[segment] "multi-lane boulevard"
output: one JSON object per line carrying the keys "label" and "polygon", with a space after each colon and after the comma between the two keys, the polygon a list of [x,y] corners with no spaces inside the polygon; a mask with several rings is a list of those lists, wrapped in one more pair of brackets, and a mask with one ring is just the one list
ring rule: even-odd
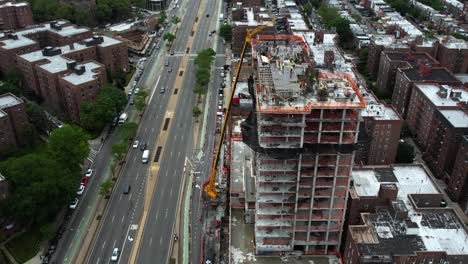
{"label": "multi-lane boulevard", "polygon": [[[166,263],[170,252],[170,242],[173,238],[185,158],[192,157],[194,152],[192,108],[195,104],[196,98],[192,90],[195,84],[195,71],[193,60],[197,51],[210,47],[214,44],[209,32],[216,30],[217,18],[215,11],[220,3],[214,0],[204,0],[197,11],[199,1],[185,1],[180,4],[180,8],[167,13],[182,17],[173,46],[174,56],[162,50],[148,60],[142,84],[151,90],[148,105],[142,117],[136,139],[148,142],[148,148],[153,154],[148,165],[141,162],[141,150],[132,148],[128,155],[121,175],[117,181],[106,211],[101,219],[102,223],[87,259],[87,263],[109,263],[113,247],[121,250],[119,262],[126,263],[134,261],[138,263]],[[206,126],[207,143],[205,148],[211,151],[213,141],[216,106],[218,99],[217,89],[220,85],[219,70],[215,74],[214,90],[209,94],[209,111]],[[199,237],[191,239],[192,247],[197,247],[195,259],[199,259]],[[215,65],[218,69],[224,65],[224,57],[221,50],[221,55],[217,57]],[[131,192],[125,196],[122,191],[125,184],[131,185]],[[149,193],[147,183],[156,184],[153,192]],[[165,58],[169,59],[169,66],[164,67]],[[161,153],[154,155],[161,146]],[[151,165],[158,168],[156,170],[150,169]],[[170,67],[173,72],[167,72]],[[161,88],[166,90],[161,94]],[[145,209],[146,201],[149,205]],[[188,63],[183,63],[184,58]],[[153,181],[147,180],[154,177]]]}

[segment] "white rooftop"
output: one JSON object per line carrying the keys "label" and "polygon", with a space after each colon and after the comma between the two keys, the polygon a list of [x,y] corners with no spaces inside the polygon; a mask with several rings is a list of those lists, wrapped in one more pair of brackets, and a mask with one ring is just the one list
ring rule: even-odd
{"label": "white rooftop", "polygon": [[[449,254],[468,254],[468,248],[465,243],[468,241],[468,235],[462,226],[458,228],[439,228],[421,224],[421,215],[414,207],[408,196],[410,194],[436,194],[440,193],[430,178],[421,165],[417,166],[399,165],[393,165],[393,172],[397,180],[396,184],[398,187],[398,199],[404,202],[408,210],[408,215],[411,220],[418,224],[419,235],[423,241],[427,251],[445,251]],[[379,182],[376,177],[376,170],[355,169],[352,170],[351,176],[354,181],[354,188],[359,196],[377,196],[380,184],[389,182]]]}
{"label": "white rooftop", "polygon": [[88,63],[80,64],[81,65],[85,66],[85,72],[82,74],[78,74],[74,72],[72,72],[62,77],[64,80],[75,85],[77,85],[89,82],[94,80],[98,78],[96,78],[97,73],[92,70],[94,70],[102,67],[102,66],[94,62],[86,62]]}
{"label": "white rooftop", "polygon": [[[445,85],[442,85],[443,88],[447,89],[447,95],[444,99],[436,93],[440,90],[439,85],[433,84],[417,84],[416,86],[434,105],[438,107],[445,106],[453,106],[453,107],[457,106],[457,103],[461,101],[468,101],[468,91],[464,89],[453,89],[449,86]],[[460,98],[456,101],[449,97],[451,92],[460,92],[461,94]]]}
{"label": "white rooftop", "polygon": [[439,110],[440,113],[456,128],[468,128],[468,116],[464,111],[460,110]]}
{"label": "white rooftop", "polygon": [[[11,39],[1,40],[0,43],[4,43],[3,48],[6,49],[12,49],[27,46],[36,43],[36,41],[29,38],[26,35],[44,31],[48,31],[53,32],[62,36],[65,37],[74,35],[89,31],[88,28],[81,27],[77,27],[74,25],[65,26],[60,30],[58,30],[51,28],[50,23],[45,23],[47,24],[42,24],[38,26],[16,32],[14,33],[18,38],[17,40]],[[57,21],[57,25],[63,25],[69,22],[61,20],[62,21]]]}
{"label": "white rooftop", "polygon": [[109,28],[110,31],[120,32],[128,30],[136,23],[139,23],[137,22],[132,22],[130,23],[122,23],[114,25],[110,27]]}
{"label": "white rooftop", "polygon": [[10,94],[2,94],[4,95],[0,95],[0,109],[7,108],[22,103],[22,101],[15,96],[14,96]]}
{"label": "white rooftop", "polygon": [[29,3],[22,2],[18,3],[12,2],[7,2],[5,3],[1,5],[0,4],[0,8],[10,7],[14,6],[15,7],[27,6],[28,4]]}

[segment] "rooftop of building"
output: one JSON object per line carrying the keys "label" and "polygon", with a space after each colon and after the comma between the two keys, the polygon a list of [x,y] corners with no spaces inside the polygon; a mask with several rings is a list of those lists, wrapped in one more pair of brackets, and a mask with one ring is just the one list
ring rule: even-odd
{"label": "rooftop of building", "polygon": [[292,31],[308,31],[309,29],[301,14],[297,12],[292,12],[294,13],[290,13],[290,18],[287,18],[288,24]]}
{"label": "rooftop of building", "polygon": [[460,82],[464,83],[468,83],[468,74],[455,74],[455,76]]}
{"label": "rooftop of building", "polygon": [[22,30],[12,33],[13,38],[8,38],[0,41],[3,45],[2,48],[7,49],[13,49],[28,46],[36,43],[36,41],[28,37],[27,35],[36,33],[40,32],[49,31],[57,34],[63,37],[67,37],[83,33],[89,31],[89,29],[84,27],[78,27],[74,25],[69,25],[69,22],[64,20],[59,20],[34,26],[27,29]]}
{"label": "rooftop of building", "polygon": [[97,63],[93,62],[86,62],[88,63],[83,63],[78,66],[83,66],[84,71],[73,71],[63,76],[62,75],[62,79],[74,85],[77,85],[86,83],[94,80],[98,78],[96,77],[97,73],[96,70],[100,68],[103,68],[103,66]]}
{"label": "rooftop of building", "polygon": [[0,3],[0,8],[13,7],[11,6],[16,7],[20,7],[27,6],[30,4],[26,2],[24,2],[16,3],[15,1],[11,1],[11,2]]}
{"label": "rooftop of building", "polygon": [[[54,48],[52,46],[47,48],[55,50],[60,50],[60,52],[54,53],[51,55],[46,54],[44,49],[20,55],[21,58],[27,61],[31,62],[48,61],[40,65],[41,68],[51,73],[56,73],[64,71],[67,69],[66,63],[72,60],[65,57],[66,54],[89,48],[94,45],[90,45],[93,38],[88,39],[83,40],[85,41],[74,43],[72,44]],[[97,43],[95,44],[104,47],[113,45],[122,42],[113,38],[105,36],[96,36],[98,37],[102,37],[102,43]]]}
{"label": "rooftop of building", "polygon": [[7,93],[0,95],[0,109],[9,108],[9,107],[17,105],[23,103],[23,101],[22,100],[11,93]]}
{"label": "rooftop of building", "polygon": [[252,167],[253,152],[248,145],[241,141],[232,141],[232,147],[231,178],[231,182],[230,186],[232,194],[237,192],[244,193],[247,201],[255,201],[255,180],[252,175],[251,171]]}
{"label": "rooftop of building", "polygon": [[436,60],[428,54],[425,52],[408,52],[388,51],[384,51],[384,53],[390,60],[395,61],[403,61],[407,62],[414,67],[417,67],[420,61],[426,61],[430,63],[437,64],[438,64],[437,60]]}
{"label": "rooftop of building", "polygon": [[456,38],[452,36],[448,35],[439,35],[435,38],[440,41],[438,42],[442,45],[450,49],[468,49],[468,44],[465,40]]}
{"label": "rooftop of building", "polygon": [[268,20],[270,19],[267,14],[263,13],[262,12],[263,15],[261,16],[265,21],[261,20],[256,20],[255,17],[255,13],[254,8],[250,7],[246,8],[243,8],[245,12],[245,17],[246,19],[242,21],[233,21],[233,24],[236,26],[249,26],[253,27],[258,26],[263,24]]}
{"label": "rooftop of building", "polygon": [[446,85],[430,84],[425,84],[421,83],[414,86],[429,99],[436,107],[457,106],[460,102],[464,101],[468,101],[468,90],[461,88],[457,88]]}
{"label": "rooftop of building", "polygon": [[402,119],[394,109],[390,106],[378,100],[377,99],[373,94],[367,92],[363,92],[364,97],[367,102],[366,107],[362,112],[361,110],[361,116],[364,117],[372,117],[376,120],[400,120]]}
{"label": "rooftop of building", "polygon": [[[407,211],[408,215],[407,219],[399,220],[386,209],[379,209],[376,213],[366,214],[364,220],[371,226],[371,230],[365,230],[373,241],[360,243],[359,247],[366,255],[411,254],[417,251],[444,251],[450,254],[468,254],[468,249],[465,245],[468,238],[468,234],[460,220],[450,208],[443,208],[439,207],[433,210],[429,206],[419,211],[417,203],[422,207],[426,204],[421,204],[413,198],[418,194],[427,194],[440,195],[440,192],[422,165],[393,165],[386,166],[354,168],[351,174],[354,184],[354,189],[359,196],[377,196],[381,184],[395,184],[398,189],[397,200],[394,204],[398,211]],[[363,226],[350,226],[358,231]]]}
{"label": "rooftop of building", "polygon": [[454,128],[468,128],[468,114],[462,110],[438,110],[446,120],[450,122]]}
{"label": "rooftop of building", "polygon": [[301,36],[283,35],[272,36],[277,40],[275,44],[263,40],[269,39],[269,36],[262,36],[253,41],[252,48],[252,56],[257,62],[255,66],[258,78],[256,92],[257,107],[258,111],[271,112],[280,110],[285,113],[289,111],[294,112],[307,112],[314,108],[364,108],[365,101],[362,96],[357,86],[350,75],[345,73],[319,73],[319,80],[312,88],[307,89],[307,83],[305,79],[308,68],[311,67],[304,58],[308,58],[309,51],[306,44]]}
{"label": "rooftop of building", "polygon": [[451,82],[455,83],[459,81],[452,73],[445,68],[441,67],[429,67],[427,71],[423,71],[417,67],[412,68],[405,68],[403,69],[399,68],[398,70],[403,72],[406,77],[411,81],[415,82],[430,81]]}

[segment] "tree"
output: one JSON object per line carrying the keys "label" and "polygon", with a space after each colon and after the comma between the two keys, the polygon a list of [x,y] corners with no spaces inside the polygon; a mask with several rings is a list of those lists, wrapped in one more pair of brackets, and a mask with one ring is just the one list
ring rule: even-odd
{"label": "tree", "polygon": [[174,17],[173,17],[171,21],[172,21],[172,23],[176,25],[180,22],[180,18],[176,16]]}
{"label": "tree", "polygon": [[148,93],[146,90],[146,88],[140,88],[140,91],[137,93],[135,101],[135,106],[137,110],[141,112],[144,108],[146,105],[146,99],[148,95]]}
{"label": "tree", "polygon": [[200,97],[205,94],[207,93],[207,89],[201,86],[199,86],[194,89],[193,90],[194,93],[198,95],[198,97]]}
{"label": "tree", "polygon": [[222,24],[220,28],[220,35],[226,42],[230,42],[232,39],[232,25],[228,24]]}
{"label": "tree", "polygon": [[94,132],[98,132],[103,129],[105,125],[113,120],[122,110],[125,107],[127,100],[125,93],[111,85],[106,85],[99,93],[97,97],[94,101],[86,101],[82,103],[80,113],[80,121],[81,125],[89,131]]}
{"label": "tree", "polygon": [[63,208],[74,196],[76,191],[76,187],[80,176],[79,172],[72,172],[67,166],[46,153],[33,153],[17,158],[12,158],[1,164],[0,169],[8,178],[11,185],[11,195],[6,203],[5,212],[19,221],[23,223],[43,223],[54,217],[59,210]]}
{"label": "tree", "polygon": [[39,131],[47,131],[51,130],[51,126],[50,122],[41,107],[34,103],[28,103],[26,104],[26,108],[28,115],[28,119],[35,128]]}
{"label": "tree", "polygon": [[123,90],[127,83],[126,77],[126,73],[122,71],[119,67],[113,76],[114,83],[116,87],[117,88]]}
{"label": "tree", "polygon": [[309,17],[311,15],[312,11],[313,8],[311,3],[309,2],[308,2],[304,5],[303,6],[303,10],[307,17]]}
{"label": "tree", "polygon": [[161,11],[158,23],[161,24],[163,24],[167,18],[167,16],[164,10],[162,11]]}
{"label": "tree", "polygon": [[122,142],[112,145],[112,153],[116,159],[117,161],[121,161],[124,157],[127,151],[128,145],[125,141],[122,141]]}
{"label": "tree", "polygon": [[108,198],[113,185],[113,184],[111,180],[107,180],[107,181],[102,182],[100,186],[99,194],[105,196],[107,198]]}
{"label": "tree", "polygon": [[196,106],[194,106],[192,110],[193,113],[193,117],[197,119],[202,113],[202,111]]}
{"label": "tree", "polygon": [[168,41],[168,44],[172,43],[175,39],[177,37],[173,34],[169,32],[168,32],[164,34],[163,39]]}
{"label": "tree", "polygon": [[207,84],[209,84],[208,83],[210,79],[210,73],[208,69],[204,68],[200,69],[198,69],[196,73],[196,77],[197,83],[203,86]]}
{"label": "tree", "polygon": [[56,229],[54,225],[55,224],[48,222],[50,223],[43,224],[40,228],[41,238],[44,240],[50,240],[54,237]]}
{"label": "tree", "polygon": [[138,128],[138,124],[134,122],[127,122],[123,124],[122,125],[120,129],[120,136],[121,140],[125,142],[133,138],[135,135]]}
{"label": "tree", "polygon": [[396,163],[411,163],[413,162],[415,157],[414,148],[412,145],[406,142],[400,142],[397,149]]}
{"label": "tree", "polygon": [[70,169],[73,171],[78,171],[80,165],[83,161],[89,154],[89,146],[87,141],[89,137],[80,127],[66,124],[61,129],[55,129],[49,137],[48,150],[51,158],[53,158],[65,167]]}

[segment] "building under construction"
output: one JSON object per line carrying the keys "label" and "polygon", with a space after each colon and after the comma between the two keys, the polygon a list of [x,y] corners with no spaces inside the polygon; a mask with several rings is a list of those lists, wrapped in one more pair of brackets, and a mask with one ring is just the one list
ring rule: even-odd
{"label": "building under construction", "polygon": [[255,178],[255,253],[260,255],[267,254],[286,254],[292,251],[300,251],[304,254],[338,254],[342,232],[354,154],[354,147],[357,142],[361,110],[365,108],[366,102],[352,78],[346,73],[329,73],[321,72],[314,76],[314,64],[305,41],[300,36],[286,35],[258,35],[251,43],[254,74],[249,80],[249,89],[253,99],[253,110],[243,125],[243,139],[255,152],[253,173]]}

